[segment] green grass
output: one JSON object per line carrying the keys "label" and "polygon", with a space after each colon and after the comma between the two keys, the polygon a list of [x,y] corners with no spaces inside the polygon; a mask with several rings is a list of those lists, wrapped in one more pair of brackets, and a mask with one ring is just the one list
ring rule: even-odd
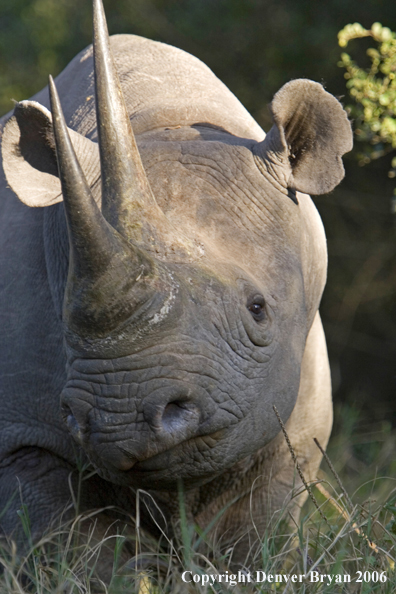
{"label": "green grass", "polygon": [[[346,405],[336,413],[335,430],[327,451],[336,471],[341,476],[342,488],[324,460],[320,474],[319,488],[313,484],[311,488],[325,518],[320,515],[310,499],[303,508],[299,525],[293,524],[286,509],[276,513],[266,535],[252,551],[252,578],[259,571],[274,575],[305,575],[301,582],[256,583],[231,585],[227,583],[202,584],[184,583],[181,577],[184,570],[197,575],[233,575],[229,565],[231,550],[224,555],[213,549],[199,529],[187,523],[181,498],[181,520],[180,541],[168,544],[167,550],[140,529],[138,521],[128,545],[125,535],[109,535],[96,542],[92,530],[83,538],[79,537],[84,522],[81,517],[50,532],[38,543],[30,543],[28,509],[21,507],[20,517],[26,536],[27,555],[20,556],[13,542],[0,542],[0,563],[3,567],[0,583],[0,594],[28,593],[47,594],[108,593],[173,594],[194,592],[207,593],[211,592],[311,594],[393,594],[396,590],[396,572],[393,559],[396,555],[396,505],[395,458],[396,434],[387,423],[368,427],[360,420],[357,411]],[[309,576],[313,570],[320,581],[323,575],[350,575],[351,582],[329,584],[327,577],[323,583],[312,581]],[[111,550],[111,560],[106,582],[100,580],[101,554],[105,549]],[[333,500],[322,493],[326,490]],[[127,551],[132,544],[133,554]]]}

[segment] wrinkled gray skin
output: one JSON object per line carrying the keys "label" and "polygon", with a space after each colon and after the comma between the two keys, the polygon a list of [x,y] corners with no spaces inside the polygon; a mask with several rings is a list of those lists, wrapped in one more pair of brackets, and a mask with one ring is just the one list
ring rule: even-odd
{"label": "wrinkled gray skin", "polygon": [[[321,458],[312,437],[326,446],[332,423],[329,367],[318,307],[326,279],[326,246],[322,222],[307,192],[318,194],[330,191],[344,175],[340,156],[351,148],[351,130],[340,104],[317,84],[303,79],[284,86],[272,102],[274,125],[267,137],[231,93],[202,62],[180,50],[134,36],[112,36],[111,45],[143,164],[157,203],[179,236],[175,244],[140,233],[139,221],[131,225],[131,239],[164,269],[164,283],[147,299],[135,300],[120,322],[113,310],[113,297],[107,296],[90,317],[76,308],[73,294],[65,299],[69,246],[55,154],[45,128],[51,129],[50,115],[38,105],[22,102],[4,132],[7,116],[1,120],[3,167],[1,174],[0,226],[1,258],[0,322],[3,334],[0,349],[0,509],[19,487],[37,536],[70,501],[69,475],[87,455],[99,474],[84,483],[80,508],[117,505],[131,512],[134,508],[134,487],[150,491],[170,518],[174,512],[178,478],[187,490],[188,515],[204,528],[224,506],[229,506],[215,530],[225,547],[253,526],[262,534],[272,513],[286,502],[296,481],[293,465],[273,409],[274,403],[285,423],[307,479],[314,479]],[[56,80],[61,102],[77,154],[98,204],[101,195],[93,82],[92,47],[80,53]],[[0,522],[6,534],[17,530],[18,493]],[[234,560],[243,562],[250,540],[245,537],[234,552]],[[49,109],[48,88],[32,98]],[[115,300],[130,289],[114,280]],[[124,274],[139,287],[139,267]],[[253,315],[258,296],[260,313]],[[305,494],[292,503],[302,504]]]}

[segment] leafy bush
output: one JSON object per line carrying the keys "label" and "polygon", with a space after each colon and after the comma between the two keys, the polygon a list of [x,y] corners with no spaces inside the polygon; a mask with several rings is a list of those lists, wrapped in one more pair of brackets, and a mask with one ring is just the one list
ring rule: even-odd
{"label": "leafy bush", "polygon": [[[346,47],[351,40],[371,37],[376,43],[378,47],[370,47],[366,52],[372,64],[368,69],[360,68],[348,53],[342,53],[339,65],[347,70],[345,76],[350,95],[357,102],[349,108],[352,116],[356,118],[356,136],[367,144],[359,156],[360,164],[365,164],[396,149],[396,33],[378,23],[374,23],[370,29],[366,29],[358,23],[346,25],[338,34],[339,43],[340,47]],[[396,156],[391,163],[390,177],[396,177]],[[393,206],[396,212],[396,201]]]}

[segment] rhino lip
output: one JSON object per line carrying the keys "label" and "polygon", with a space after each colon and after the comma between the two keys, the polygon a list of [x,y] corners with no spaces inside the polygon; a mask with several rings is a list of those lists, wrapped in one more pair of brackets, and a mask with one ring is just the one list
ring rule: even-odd
{"label": "rhino lip", "polygon": [[118,448],[124,456],[124,458],[119,461],[115,466],[119,471],[126,472],[130,471],[138,462],[139,461],[135,458],[131,458],[131,456],[129,452],[121,447]]}
{"label": "rhino lip", "polygon": [[124,472],[132,471],[133,472],[142,472],[147,473],[151,472],[162,471],[169,466],[169,458],[192,445],[196,445],[198,441],[204,444],[205,449],[210,449],[214,447],[219,440],[223,438],[226,429],[221,429],[208,434],[196,436],[179,443],[168,449],[155,454],[142,458],[133,460],[131,458],[129,467],[125,468]]}
{"label": "rhino lip", "polygon": [[[154,454],[149,454],[137,457],[132,455],[132,451],[117,445],[116,452],[113,462],[108,456],[105,464],[101,456],[92,452],[87,452],[95,466],[99,470],[104,467],[111,473],[120,473],[125,476],[129,473],[140,473],[161,472],[168,468],[170,463],[170,459],[187,448],[196,445],[198,441],[204,444],[205,449],[212,449],[224,435],[226,429],[220,429],[216,431],[208,434],[196,436],[183,441],[169,448]],[[122,456],[118,457],[121,452]]]}

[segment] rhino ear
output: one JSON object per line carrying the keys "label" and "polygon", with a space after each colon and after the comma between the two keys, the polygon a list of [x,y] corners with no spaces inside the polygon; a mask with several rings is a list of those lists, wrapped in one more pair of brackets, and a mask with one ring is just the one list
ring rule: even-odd
{"label": "rhino ear", "polygon": [[276,153],[286,171],[286,182],[288,187],[310,194],[323,194],[332,190],[344,177],[344,169],[341,156],[352,149],[353,143],[351,126],[346,113],[337,99],[326,91],[319,83],[299,78],[284,85],[275,96],[270,106],[274,125],[267,137],[255,148],[255,153],[264,160],[269,153]]}
{"label": "rhino ear", "polygon": [[[63,201],[60,181],[58,175],[58,168],[53,134],[51,113],[41,104],[31,101],[23,101],[16,104],[13,115],[7,123],[3,133],[2,148],[3,164],[7,182],[23,203],[33,207],[44,207]],[[69,129],[72,142],[89,184],[93,185],[99,177],[100,173],[99,157],[97,144]]]}

